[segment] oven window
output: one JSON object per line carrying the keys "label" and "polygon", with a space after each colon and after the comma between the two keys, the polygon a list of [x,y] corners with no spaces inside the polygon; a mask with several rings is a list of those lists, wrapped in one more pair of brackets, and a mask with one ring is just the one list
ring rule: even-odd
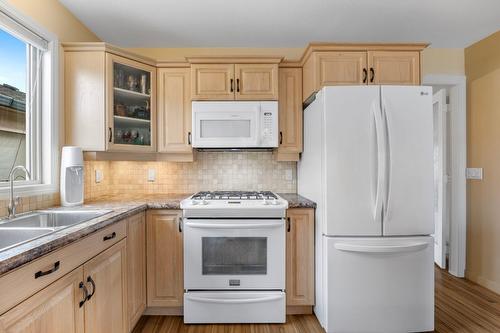
{"label": "oven window", "polygon": [[200,125],[200,138],[216,138],[220,137],[239,138],[249,138],[251,135],[251,120],[201,120]]}
{"label": "oven window", "polygon": [[263,275],[267,274],[267,237],[202,237],[202,275]]}

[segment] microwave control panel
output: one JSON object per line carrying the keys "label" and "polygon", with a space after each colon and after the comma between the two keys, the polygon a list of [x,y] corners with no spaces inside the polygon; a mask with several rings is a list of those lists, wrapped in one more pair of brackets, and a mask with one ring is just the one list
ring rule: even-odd
{"label": "microwave control panel", "polygon": [[260,146],[265,147],[278,147],[278,103],[274,101],[270,102],[261,102],[261,133],[261,142]]}

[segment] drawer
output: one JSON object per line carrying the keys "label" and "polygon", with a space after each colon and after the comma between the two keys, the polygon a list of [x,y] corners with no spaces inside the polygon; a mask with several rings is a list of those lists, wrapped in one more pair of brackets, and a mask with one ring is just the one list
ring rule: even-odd
{"label": "drawer", "polygon": [[117,242],[126,236],[126,220],[119,222],[71,244],[63,248],[50,253],[32,262],[26,264],[0,278],[0,314],[5,312],[14,306],[50,284]]}

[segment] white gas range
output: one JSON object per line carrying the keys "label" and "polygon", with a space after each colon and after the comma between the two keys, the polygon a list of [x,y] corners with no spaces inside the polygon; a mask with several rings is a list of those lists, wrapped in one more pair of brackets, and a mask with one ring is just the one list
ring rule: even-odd
{"label": "white gas range", "polygon": [[184,242],[184,323],[276,323],[285,322],[286,301],[285,294],[285,250],[286,214],[288,202],[272,192],[216,191],[218,192],[200,192],[182,201]]}

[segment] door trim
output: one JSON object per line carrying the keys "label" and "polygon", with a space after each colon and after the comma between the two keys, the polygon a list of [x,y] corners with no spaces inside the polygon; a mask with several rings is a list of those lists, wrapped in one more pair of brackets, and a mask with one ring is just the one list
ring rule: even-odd
{"label": "door trim", "polygon": [[466,236],[467,232],[466,221],[466,206],[467,202],[466,195],[466,181],[467,151],[466,140],[467,136],[466,129],[466,77],[462,75],[428,74],[423,77],[422,85],[445,85],[457,88],[457,95],[450,103],[454,108],[449,115],[451,124],[450,129],[450,136],[451,160],[450,160],[452,188],[450,192],[450,198],[451,206],[449,219],[450,231],[449,264],[448,271],[453,275],[460,277],[465,277],[466,253]]}

